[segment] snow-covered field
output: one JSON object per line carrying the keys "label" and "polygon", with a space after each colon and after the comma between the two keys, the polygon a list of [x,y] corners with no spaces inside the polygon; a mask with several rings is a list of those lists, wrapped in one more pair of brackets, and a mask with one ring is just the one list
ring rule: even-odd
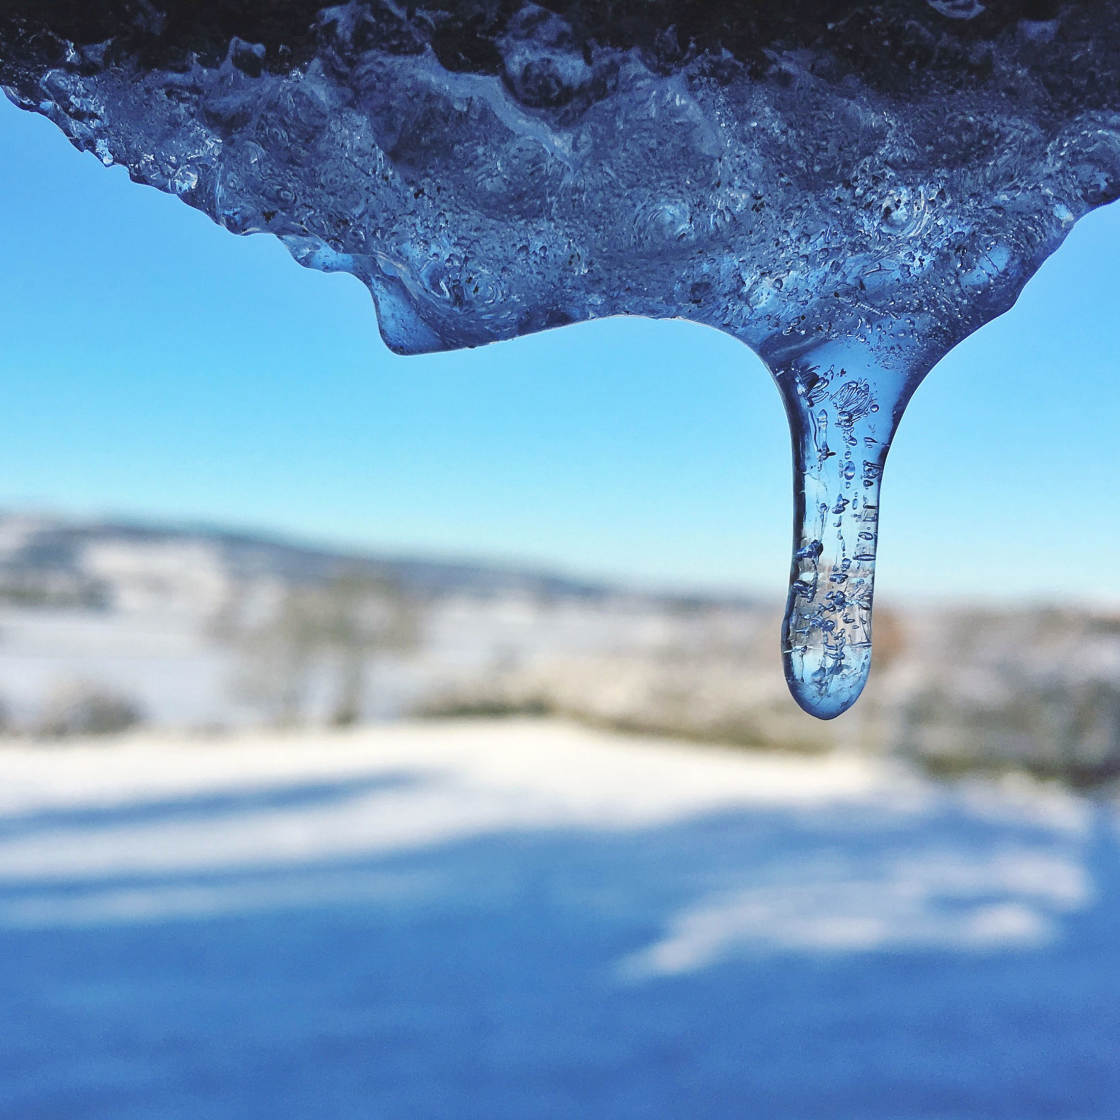
{"label": "snow-covered field", "polygon": [[620,738],[550,721],[402,723],[347,732],[194,737],[157,733],[49,748],[8,745],[0,753],[0,1115],[53,1117],[598,1116],[1114,1117],[1120,1109],[1119,853],[1112,811],[1066,792],[1019,781],[938,786],[892,764],[849,754],[815,759],[703,749],[652,739]]}
{"label": "snow-covered field", "polygon": [[0,731],[50,737],[129,726],[204,730],[488,712],[560,712],[598,726],[649,730],[703,740],[808,751],[858,747],[913,759],[942,772],[1017,767],[1084,786],[1114,781],[1120,773],[1120,618],[1106,606],[1090,610],[1025,604],[995,611],[908,604],[903,612],[877,606],[876,671],[858,707],[844,721],[811,721],[790,701],[776,645],[778,600],[677,594],[593,585],[527,569],[387,556],[356,556],[217,530],[76,522],[0,512]]}

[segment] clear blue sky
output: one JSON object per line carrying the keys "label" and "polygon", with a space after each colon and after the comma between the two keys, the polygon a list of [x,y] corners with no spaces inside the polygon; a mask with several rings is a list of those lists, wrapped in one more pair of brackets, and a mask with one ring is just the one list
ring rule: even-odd
{"label": "clear blue sky", "polygon": [[[212,522],[358,547],[533,562],[568,571],[656,583],[748,589],[781,598],[787,573],[791,509],[788,439],[778,395],[760,362],[741,343],[688,323],[619,319],[581,325],[467,352],[400,359],[381,344],[369,295],[355,279],[303,270],[269,237],[235,238],[187,207],[72,149],[55,126],[0,99],[0,187],[6,266],[0,279],[4,395],[0,426],[0,508]],[[896,603],[913,594],[1117,600],[1117,371],[1114,355],[1120,335],[1120,208],[1090,214],[1032,282],[1013,311],[966,341],[928,377],[903,421],[884,483],[879,592]]]}

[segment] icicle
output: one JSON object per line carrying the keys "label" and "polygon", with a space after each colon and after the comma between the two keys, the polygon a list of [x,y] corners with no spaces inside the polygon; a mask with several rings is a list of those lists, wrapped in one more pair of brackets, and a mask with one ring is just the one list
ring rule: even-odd
{"label": "icicle", "polygon": [[782,633],[783,666],[792,695],[806,712],[828,720],[846,711],[858,699],[869,674],[872,651],[872,616],[881,478],[886,458],[902,410],[923,375],[880,369],[869,363],[866,351],[832,345],[802,356],[773,372],[785,401],[793,445],[795,499],[793,552],[789,592]]}

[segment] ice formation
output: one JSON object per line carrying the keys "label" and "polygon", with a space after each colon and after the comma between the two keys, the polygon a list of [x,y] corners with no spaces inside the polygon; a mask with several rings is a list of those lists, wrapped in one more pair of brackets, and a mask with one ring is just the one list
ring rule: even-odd
{"label": "ice formation", "polygon": [[880,476],[898,419],[920,379],[953,344],[1010,306],[1031,274],[1085,212],[1120,195],[1120,0],[887,0],[853,5],[809,0],[549,0],[361,1],[331,6],[292,0],[6,0],[0,7],[0,83],[17,105],[47,115],[80,147],[198,208],[235,233],[273,232],[304,265],[353,273],[370,288],[387,345],[406,354],[474,345],[614,313],[689,318],[734,334],[763,357],[781,391],[793,431],[796,511],[791,586],[782,643],[787,678],[801,707],[827,719],[853,704],[868,674]]}

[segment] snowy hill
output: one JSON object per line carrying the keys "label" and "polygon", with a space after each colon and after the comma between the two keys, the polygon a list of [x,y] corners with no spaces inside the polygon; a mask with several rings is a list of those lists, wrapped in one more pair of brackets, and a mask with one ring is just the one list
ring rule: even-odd
{"label": "snowy hill", "polygon": [[257,724],[343,723],[408,714],[558,713],[595,724],[720,742],[817,752],[840,746],[914,756],[937,771],[1019,767],[1091,784],[1120,774],[1120,618],[1115,613],[1031,606],[983,611],[961,607],[878,612],[873,680],[858,711],[828,725],[805,717],[788,699],[776,649],[780,603],[641,592],[509,567],[394,556],[358,555],[221,530],[71,522],[42,516],[0,515],[0,709],[11,732],[54,734],[119,727],[135,720],[193,728]]}

